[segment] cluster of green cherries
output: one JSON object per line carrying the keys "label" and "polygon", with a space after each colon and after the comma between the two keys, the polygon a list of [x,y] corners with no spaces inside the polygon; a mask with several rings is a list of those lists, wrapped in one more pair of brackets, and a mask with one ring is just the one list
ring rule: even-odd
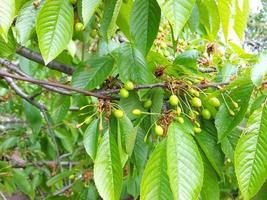
{"label": "cluster of green cherries", "polygon": [[[180,101],[177,95],[173,94],[169,97],[169,103],[171,106],[176,108],[175,111],[176,116],[174,120],[182,124],[185,122],[183,116],[182,118],[182,113],[189,118],[194,121],[195,125],[193,129],[196,134],[201,133],[202,130],[199,123],[195,121],[196,115],[200,114],[195,110],[190,109],[189,113],[187,114],[182,112],[182,110],[180,106]],[[199,91],[193,88],[189,88],[189,93],[193,96],[191,100],[191,106],[199,110],[202,106],[202,102],[200,98],[198,97],[200,96]],[[119,94],[121,98],[128,98],[129,96],[129,91],[134,90],[135,86],[134,85],[131,81],[127,81],[124,85],[124,87],[120,89]],[[216,97],[212,97],[208,99],[209,106],[210,105],[214,107],[217,108],[221,105],[220,100]],[[212,116],[210,110],[204,107],[201,111],[201,116],[206,120],[210,120]],[[155,124],[154,131],[158,136],[163,136],[164,134],[164,129],[161,125]],[[113,112],[114,116],[118,119],[122,118],[124,114],[122,110],[120,109],[115,109]],[[139,116],[146,113],[147,112],[143,112],[139,109],[135,109],[132,111],[132,115]],[[152,101],[150,99],[145,101],[143,105],[145,109],[149,109],[152,105]]]}

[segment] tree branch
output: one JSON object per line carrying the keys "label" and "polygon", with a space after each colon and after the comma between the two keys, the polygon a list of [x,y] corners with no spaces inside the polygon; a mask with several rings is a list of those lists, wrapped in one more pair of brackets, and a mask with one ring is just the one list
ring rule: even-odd
{"label": "tree branch", "polygon": [[[26,47],[20,46],[16,48],[16,53],[31,60],[41,64],[44,65],[45,65],[44,61],[42,57],[39,53],[34,52]],[[71,75],[73,74],[74,70],[74,68],[67,65],[54,60],[55,61],[52,61],[48,64],[45,66],[53,70],[59,71],[66,74]]]}
{"label": "tree branch", "polygon": [[45,105],[38,102],[37,102],[31,98],[20,89],[15,83],[12,78],[8,77],[4,77],[4,78],[8,84],[16,93],[18,95],[22,98],[42,111],[47,109]]}
{"label": "tree branch", "polygon": [[[0,58],[0,64],[19,75],[29,78],[32,78],[29,75],[21,71],[17,65],[12,62],[2,58]],[[43,86],[45,89],[59,93],[65,95],[71,95],[71,93],[67,91],[57,88],[50,86]]]}
{"label": "tree branch", "polygon": [[24,81],[32,83],[39,85],[43,87],[44,85],[51,86],[64,89],[66,90],[75,92],[80,93],[86,96],[93,96],[102,99],[117,99],[110,96],[106,96],[96,92],[91,92],[86,90],[70,87],[72,86],[65,85],[58,83],[46,81],[40,80],[35,79],[11,74],[2,70],[0,70],[0,76],[3,77],[9,77],[15,79]]}

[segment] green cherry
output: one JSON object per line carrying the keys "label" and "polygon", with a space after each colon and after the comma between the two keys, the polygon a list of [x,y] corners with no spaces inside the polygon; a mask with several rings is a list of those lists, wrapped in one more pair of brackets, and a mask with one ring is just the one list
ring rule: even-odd
{"label": "green cherry", "polygon": [[181,124],[184,124],[184,119],[181,117],[177,117],[176,120],[178,122]]}
{"label": "green cherry", "polygon": [[155,133],[159,136],[163,136],[164,132],[163,128],[161,126],[157,125],[155,127]]}
{"label": "green cherry", "polygon": [[133,82],[129,81],[128,81],[124,84],[124,88],[127,90],[133,90],[134,89],[134,85]]}
{"label": "green cherry", "polygon": [[218,98],[214,97],[213,97],[209,99],[208,102],[209,104],[215,107],[219,107],[220,106],[220,102]]}
{"label": "green cherry", "polygon": [[211,114],[209,110],[207,109],[203,109],[201,113],[202,117],[207,120],[209,120],[211,118]]}
{"label": "green cherry", "polygon": [[201,107],[202,105],[202,103],[200,99],[196,97],[195,96],[192,100],[192,106],[193,106],[197,108]]}
{"label": "green cherry", "polygon": [[144,102],[144,108],[148,108],[147,109],[151,107],[152,105],[152,100],[148,100]]}
{"label": "green cherry", "polygon": [[134,109],[132,112],[133,115],[140,116],[141,114],[141,110],[139,109]]}
{"label": "green cherry", "polygon": [[124,89],[126,88],[122,88],[120,89],[120,93],[119,93],[121,98],[128,98],[129,97],[129,93],[128,90]]}
{"label": "green cherry", "polygon": [[170,105],[175,106],[177,106],[179,102],[179,98],[175,95],[171,95],[169,99],[169,101]]}
{"label": "green cherry", "polygon": [[79,22],[78,21],[75,25],[75,29],[77,32],[81,32],[84,31],[85,28],[83,23]]}
{"label": "green cherry", "polygon": [[197,127],[194,127],[194,132],[197,134],[201,133],[202,129],[201,131],[201,128]]}
{"label": "green cherry", "polygon": [[114,116],[118,119],[121,119],[124,115],[123,111],[119,109],[117,109],[113,111]]}
{"label": "green cherry", "polygon": [[182,111],[180,107],[177,107],[176,112],[178,116],[180,116]]}

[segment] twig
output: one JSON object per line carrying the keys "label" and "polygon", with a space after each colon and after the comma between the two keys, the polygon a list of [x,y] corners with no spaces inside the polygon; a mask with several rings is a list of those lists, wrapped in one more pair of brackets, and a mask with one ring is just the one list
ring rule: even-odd
{"label": "twig", "polygon": [[18,95],[25,100],[28,101],[28,102],[36,107],[41,110],[47,110],[46,106],[45,105],[35,101],[35,100],[31,98],[20,89],[15,83],[12,79],[13,78],[5,77],[4,78],[8,84],[16,93]]}
{"label": "twig", "polygon": [[4,199],[2,200],[7,200],[7,199],[1,191],[0,192],[0,196]]}
{"label": "twig", "polygon": [[[44,65],[45,65],[44,61],[42,57],[39,53],[34,52],[26,47],[20,46],[16,49],[16,53],[31,60],[41,64]],[[52,61],[48,64],[45,66],[47,67],[54,70],[62,72],[69,75],[72,75],[75,69],[65,64],[63,64],[59,62],[54,60],[55,61]]]}
{"label": "twig", "polygon": [[[29,75],[23,72],[19,69],[18,65],[12,62],[2,58],[0,58],[0,64],[19,75],[29,78],[32,78]],[[65,95],[71,95],[71,93],[67,91],[57,88],[50,86],[45,86],[47,85],[43,86],[45,89],[49,90]]]}
{"label": "twig", "polygon": [[58,83],[46,81],[40,80],[35,79],[11,74],[2,70],[0,70],[0,76],[3,77],[9,77],[15,79],[24,81],[29,82],[42,86],[47,85],[55,87],[60,88],[67,90],[72,91],[83,94],[86,96],[93,96],[102,99],[112,99],[112,97],[103,95],[99,93],[96,92],[96,93],[81,89],[70,87],[72,86],[65,85]]}

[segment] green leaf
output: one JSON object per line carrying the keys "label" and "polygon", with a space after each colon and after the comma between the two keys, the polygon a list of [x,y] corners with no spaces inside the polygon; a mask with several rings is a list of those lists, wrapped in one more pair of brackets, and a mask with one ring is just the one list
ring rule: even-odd
{"label": "green leaf", "polygon": [[218,200],[220,199],[220,195],[219,180],[217,175],[207,158],[202,152],[202,158],[204,166],[204,173],[203,186],[201,192],[201,200]]}
{"label": "green leaf", "polygon": [[[151,113],[161,113],[163,105],[164,97],[164,90],[161,88],[155,88],[150,91],[151,95],[150,97],[152,102],[152,105],[150,109]],[[158,120],[159,116],[155,115],[151,115],[151,122],[152,124]]]}
{"label": "green leaf", "polygon": [[25,45],[35,30],[36,19],[41,7],[35,8],[32,3],[32,1],[30,1],[23,5],[23,6],[19,12],[17,17],[16,20],[15,30],[17,35],[17,41],[23,45]]}
{"label": "green leaf", "polygon": [[167,164],[168,174],[170,181],[171,188],[175,199],[187,199],[194,200],[198,199],[202,186],[203,180],[203,176],[204,172],[202,160],[197,146],[192,137],[188,132],[181,128],[179,124],[175,123],[172,123],[169,128],[168,132],[167,149]]}
{"label": "green leaf", "polygon": [[249,200],[259,191],[261,187],[264,183],[267,177],[267,133],[267,107],[265,103],[264,107],[259,110],[259,112],[255,112],[249,119],[248,122],[247,127],[243,135],[241,136],[235,151],[235,166],[236,174],[239,186],[244,200]]}
{"label": "green leaf", "polygon": [[7,43],[8,41],[8,35],[9,29],[12,23],[15,16],[16,9],[15,6],[15,0],[0,0],[0,34],[4,39]]}
{"label": "green leaf", "polygon": [[218,144],[217,136],[217,132],[215,126],[210,122],[204,122],[203,125],[201,134],[196,135],[196,139],[199,145],[205,154],[205,155],[212,166],[220,177],[222,178],[223,176],[222,171],[223,173],[224,157],[223,153],[221,150],[220,144]]}
{"label": "green leaf", "polygon": [[16,43],[15,39],[14,39],[12,31],[10,30],[7,37],[8,37],[8,41],[6,44],[6,42],[0,35],[0,56],[3,57],[9,57],[11,55],[15,53],[17,44]]}
{"label": "green leaf", "polygon": [[85,149],[87,153],[92,159],[93,160],[95,160],[97,151],[98,144],[99,130],[98,120],[96,118],[94,121],[90,123],[90,124],[85,131],[84,136],[83,142]]}
{"label": "green leaf", "polygon": [[148,53],[154,41],[157,36],[158,31],[160,22],[161,12],[160,8],[156,0],[145,0],[147,1],[139,0],[135,0],[132,10],[131,17],[131,22],[130,26],[131,32],[132,37],[137,48],[145,55]]}
{"label": "green leaf", "polygon": [[125,82],[129,80],[139,84],[150,83],[154,80],[152,72],[151,73],[147,67],[147,64],[144,57],[141,53],[140,51],[139,51],[129,44],[124,44],[115,52],[118,54],[116,54],[118,65],[119,74],[122,81]]}
{"label": "green leaf", "polygon": [[104,136],[103,135],[102,141],[98,149],[97,155],[95,160],[94,171],[94,177],[96,186],[101,197],[105,200],[116,200],[120,199],[121,190],[122,190],[123,177],[123,173],[118,147],[115,140],[112,135],[107,132]]}
{"label": "green leaf", "polygon": [[107,40],[111,37],[116,29],[116,21],[119,14],[120,8],[122,4],[122,0],[108,0],[105,5],[103,17],[100,30],[104,39]]}
{"label": "green leaf", "polygon": [[175,58],[174,62],[175,64],[184,66],[188,68],[191,68],[196,69],[197,65],[197,60],[199,55],[198,51],[194,50],[188,50],[180,54]]}
{"label": "green leaf", "polygon": [[38,109],[29,103],[27,101],[23,100],[23,105],[25,110],[24,110],[26,118],[32,128],[35,133],[38,133],[40,131],[42,124],[42,117],[40,113],[39,109]]}
{"label": "green leaf", "polygon": [[70,104],[70,98],[65,96],[58,96],[54,101],[53,105],[52,106],[52,114],[53,120],[55,124],[62,122],[62,120],[66,117],[69,110]]}
{"label": "green leaf", "polygon": [[81,88],[83,89],[85,88],[89,90],[95,89],[95,88],[103,83],[107,78],[110,74],[113,68],[114,62],[113,58],[112,57],[107,55],[108,56],[94,56],[90,58],[86,63],[90,66],[86,69],[82,68],[81,69],[76,71],[73,76],[72,85],[77,88]]}
{"label": "green leaf", "polygon": [[155,149],[151,155],[149,160],[144,171],[144,173],[142,179],[141,188],[140,199],[143,200],[152,200],[150,199],[157,200],[167,199],[169,200],[173,199],[172,193],[170,187],[169,179],[167,173],[167,145],[166,140],[164,140],[157,145]]}
{"label": "green leaf", "polygon": [[14,183],[18,186],[19,190],[25,194],[29,195],[30,196],[34,195],[34,192],[30,182],[27,176],[22,170],[18,169],[13,169],[13,179]]}
{"label": "green leaf", "polygon": [[249,17],[249,0],[235,0],[235,8],[234,25],[234,30],[241,41],[243,41],[243,37],[245,29],[246,29],[248,17]]}
{"label": "green leaf", "polygon": [[236,146],[240,137],[240,132],[241,132],[238,128],[234,128],[221,142],[221,144],[222,150],[227,157],[233,161],[234,161],[234,154]]}
{"label": "green leaf", "polygon": [[54,59],[65,49],[66,49],[72,37],[73,32],[73,28],[74,18],[73,8],[69,1],[63,0],[47,0],[41,10],[38,16],[37,21],[36,29],[39,43],[39,47],[42,55],[46,64],[47,64]]}
{"label": "green leaf", "polygon": [[226,41],[228,41],[229,26],[231,17],[231,6],[232,0],[218,0],[218,7],[219,15],[221,19],[222,27],[225,40]]}
{"label": "green leaf", "polygon": [[[251,82],[248,78],[243,78],[245,79],[240,79],[231,84],[229,88],[231,91],[229,95],[232,98],[227,97],[227,95],[224,95],[227,103],[228,107],[235,112],[235,116],[230,115],[226,105],[224,104],[221,106],[217,114],[215,119],[215,123],[218,133],[218,138],[220,142],[242,121],[244,117],[248,107],[250,98],[253,90],[253,86]],[[239,109],[235,109],[231,99],[239,104]]]}
{"label": "green leaf", "polygon": [[81,3],[81,9],[83,22],[84,26],[88,26],[87,25],[89,22],[91,18],[100,4],[101,2],[101,0],[82,0],[78,2]]}
{"label": "green leaf", "polygon": [[0,148],[0,152],[3,152],[7,150],[16,146],[18,141],[19,141],[19,138],[15,136],[12,136],[8,138],[2,142],[1,141]]}
{"label": "green leaf", "polygon": [[196,1],[197,0],[165,0],[167,1],[161,0],[157,0],[161,8],[164,15],[169,21],[171,24],[174,30],[175,39],[179,34],[180,32],[181,31],[188,20],[190,16]]}
{"label": "green leaf", "polygon": [[267,54],[262,54],[259,56],[259,60],[258,63],[254,65],[252,69],[251,76],[252,82],[253,82],[255,86],[260,87],[262,83],[267,72]]}
{"label": "green leaf", "polygon": [[65,178],[71,176],[69,175],[73,174],[73,171],[65,171],[63,172],[58,174],[49,179],[48,180],[46,183],[46,185],[50,187],[61,181]]}

